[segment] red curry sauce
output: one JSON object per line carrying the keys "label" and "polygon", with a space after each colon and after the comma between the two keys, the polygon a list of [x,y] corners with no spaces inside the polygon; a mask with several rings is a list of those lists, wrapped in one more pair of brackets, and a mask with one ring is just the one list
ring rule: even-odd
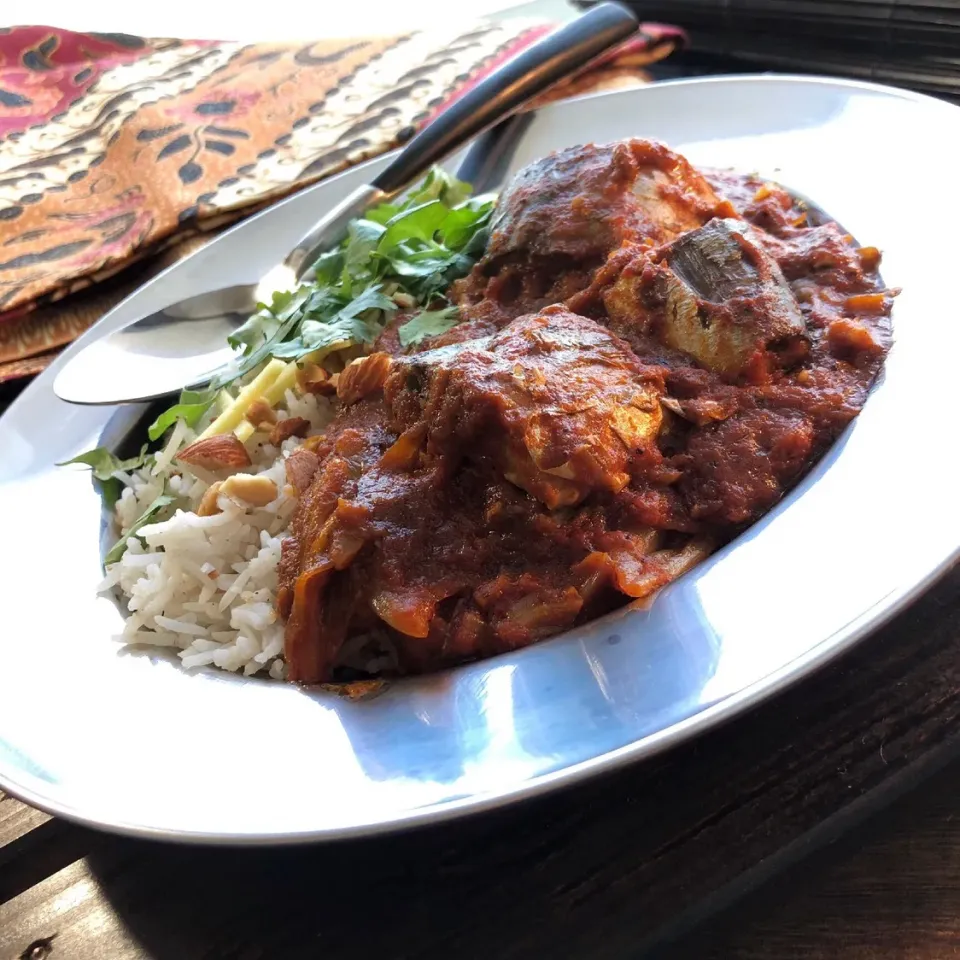
{"label": "red curry sauce", "polygon": [[377,354],[354,363],[349,400],[316,448],[316,472],[301,500],[281,566],[280,612],[288,618],[286,653],[291,679],[312,682],[333,678],[347,638],[394,650],[399,672],[419,672],[524,646],[659,589],[777,503],[860,410],[889,346],[891,294],[879,279],[879,252],[858,246],[836,224],[821,221],[783,189],[753,177],[699,172],[659,143],[632,142],[572,148],[530,165],[504,193],[487,254],[467,279],[454,286],[464,323],[405,354],[393,329],[382,336]]}

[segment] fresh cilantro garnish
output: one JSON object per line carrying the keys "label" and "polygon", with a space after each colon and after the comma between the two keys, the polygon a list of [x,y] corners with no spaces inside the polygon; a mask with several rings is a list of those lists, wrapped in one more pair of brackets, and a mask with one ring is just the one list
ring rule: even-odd
{"label": "fresh cilantro garnish", "polygon": [[309,354],[328,353],[359,344],[372,344],[383,328],[378,316],[390,316],[398,309],[394,301],[382,294],[380,284],[368,287],[354,298],[338,297],[327,288],[322,296],[307,302],[298,321],[298,335],[270,347],[270,355],[284,359],[298,359]]}
{"label": "fresh cilantro garnish", "polygon": [[437,336],[450,330],[459,323],[458,311],[454,305],[435,310],[424,310],[400,327],[398,333],[401,345],[405,348],[418,344],[428,337]]}
{"label": "fresh cilantro garnish", "polygon": [[184,420],[189,427],[195,426],[213,403],[216,393],[215,388],[202,391],[183,390],[177,404],[164,411],[148,428],[148,436],[151,441],[157,440],[179,419]]}
{"label": "fresh cilantro garnish", "polygon": [[420,185],[413,190],[407,199],[405,206],[416,206],[429,200],[438,199],[449,207],[454,207],[468,199],[473,191],[470,185],[457,179],[441,168],[435,167],[429,172]]}
{"label": "fresh cilantro garnish", "polygon": [[143,465],[147,455],[147,446],[143,445],[139,454],[129,459],[121,460],[104,447],[98,447],[56,465],[63,466],[70,464],[82,464],[90,467],[97,480],[104,481],[112,478],[117,471],[128,471],[136,469]]}
{"label": "fresh cilantro garnish", "polygon": [[201,391],[184,390],[177,404],[162,414],[149,428],[149,437],[155,441],[180,418],[194,427],[210,407],[220,389],[248,375],[271,358],[298,361],[309,355],[312,361],[322,362],[326,356],[351,347],[372,345],[398,308],[395,295],[402,292],[430,314],[400,340],[406,347],[450,328],[457,322],[457,310],[447,302],[444,293],[454,280],[467,274],[482,253],[494,204],[494,197],[469,198],[470,188],[441,170],[434,170],[402,203],[381,204],[350,224],[347,237],[337,248],[321,254],[298,289],[276,293],[269,304],[259,304],[256,312],[227,339],[238,352],[238,360]]}
{"label": "fresh cilantro garnish", "polygon": [[[351,224],[346,238],[337,248],[320,255],[298,290],[276,294],[269,305],[260,304],[256,313],[229,338],[241,355],[231,372],[212,383],[206,399],[211,400],[216,390],[253,370],[272,357],[288,360],[309,359],[323,363],[324,357],[350,347],[371,346],[398,309],[396,294],[405,294],[430,315],[400,337],[405,347],[451,328],[457,321],[456,310],[443,295],[453,281],[467,274],[482,253],[494,204],[493,196],[469,198],[469,186],[436,169],[403,202],[379,205]],[[189,409],[193,403],[182,398],[180,403]]]}

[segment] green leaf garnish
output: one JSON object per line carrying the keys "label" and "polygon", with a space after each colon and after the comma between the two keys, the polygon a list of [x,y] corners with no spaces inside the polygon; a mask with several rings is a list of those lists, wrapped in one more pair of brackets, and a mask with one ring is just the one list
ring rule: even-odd
{"label": "green leaf garnish", "polygon": [[444,245],[452,250],[461,251],[480,233],[482,241],[478,253],[481,253],[486,241],[486,233],[484,229],[491,218],[495,203],[495,197],[487,196],[475,198],[451,210],[441,226],[440,231]]}
{"label": "green leaf garnish", "polygon": [[398,309],[391,296],[395,293],[408,294],[425,312],[407,324],[405,347],[447,330],[456,323],[456,311],[446,306],[443,295],[453,281],[466,275],[483,253],[495,200],[492,196],[470,198],[471,188],[442,170],[436,168],[402,201],[378,205],[350,224],[345,240],[316,259],[298,289],[277,293],[227,339],[239,353],[236,362],[201,391],[184,391],[177,404],[161,414],[148,431],[151,440],[157,440],[180,418],[193,428],[203,418],[221,389],[253,373],[270,358],[297,360],[311,353],[318,362],[342,350],[372,344]]}
{"label": "green leaf garnish", "polygon": [[64,466],[70,464],[82,464],[90,467],[96,480],[105,481],[112,479],[117,471],[125,472],[137,469],[143,465],[147,457],[147,447],[145,443],[137,456],[123,460],[119,459],[105,447],[98,447],[80,454],[72,459],[55,465]]}
{"label": "green leaf garnish", "polygon": [[344,269],[345,251],[341,247],[323,253],[312,266],[311,271],[313,279],[318,284],[330,284],[336,281]]}
{"label": "green leaf garnish", "polygon": [[257,311],[253,314],[238,328],[227,337],[229,345],[243,353],[251,352],[260,344],[271,337],[279,326],[279,322],[271,311],[263,305],[259,303]]}
{"label": "green leaf garnish", "polygon": [[424,244],[431,244],[435,235],[450,213],[450,209],[437,199],[424,204],[398,213],[388,222],[376,248],[379,255],[387,255],[401,243],[408,240],[417,240]]}
{"label": "green leaf garnish", "polygon": [[340,253],[341,263],[341,271],[345,269],[351,273],[360,273],[368,267],[371,255],[378,245],[385,232],[385,226],[370,220],[363,219],[352,222],[348,231],[348,239],[345,247]]}
{"label": "green leaf garnish", "polygon": [[458,308],[452,305],[439,309],[422,311],[398,329],[398,334],[401,345],[405,348],[418,344],[427,338],[439,335],[448,331],[460,323]]}
{"label": "green leaf garnish", "polygon": [[181,392],[180,398],[177,404],[163,412],[148,428],[148,437],[152,442],[158,439],[181,418],[189,427],[194,427],[216,399],[217,388],[212,388],[204,391],[185,390]]}
{"label": "green leaf garnish", "polygon": [[390,203],[385,203],[377,206],[366,212],[365,219],[379,224],[383,226],[403,209],[401,205]]}
{"label": "green leaf garnish", "polygon": [[104,558],[104,565],[108,566],[118,561],[126,550],[129,540],[140,529],[152,520],[160,511],[174,502],[176,497],[166,494],[161,494],[151,503],[141,515],[110,549]]}
{"label": "green leaf garnish", "polygon": [[459,180],[441,168],[434,167],[427,175],[421,185],[411,193],[404,206],[416,206],[429,200],[438,199],[449,207],[456,206],[468,198],[472,192],[471,185]]}

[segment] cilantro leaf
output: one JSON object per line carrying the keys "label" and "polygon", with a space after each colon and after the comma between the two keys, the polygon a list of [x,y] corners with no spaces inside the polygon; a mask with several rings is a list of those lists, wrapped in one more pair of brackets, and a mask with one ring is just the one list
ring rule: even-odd
{"label": "cilantro leaf", "polygon": [[449,209],[439,200],[431,200],[426,203],[401,212],[389,220],[377,246],[377,253],[381,255],[387,254],[400,243],[406,240],[414,239],[426,243],[432,242],[435,234],[449,214]]}
{"label": "cilantro leaf", "polygon": [[457,179],[442,168],[434,167],[428,174],[421,185],[412,192],[405,205],[415,206],[430,200],[438,199],[449,207],[453,207],[465,200],[471,193],[470,185]]}
{"label": "cilantro leaf", "polygon": [[279,323],[276,317],[270,310],[262,304],[258,304],[258,309],[238,328],[227,337],[229,345],[245,354],[249,354],[260,344],[269,338],[276,330]]}
{"label": "cilantro leaf", "polygon": [[259,310],[253,314],[238,328],[227,336],[227,340],[230,346],[244,353],[249,353],[271,335],[269,328],[275,324],[275,318]]}
{"label": "cilantro leaf", "polygon": [[342,256],[343,264],[341,268],[351,272],[355,272],[365,267],[385,231],[385,226],[370,220],[362,219],[352,222],[348,232],[348,239]]}
{"label": "cilantro leaf", "polygon": [[455,264],[455,260],[449,256],[439,255],[433,251],[424,251],[425,256],[411,256],[390,260],[391,270],[399,277],[413,282],[404,284],[407,286],[416,286],[415,281],[432,276],[445,271]]}
{"label": "cilantro leaf", "polygon": [[137,531],[154,519],[160,511],[174,502],[176,497],[166,494],[161,494],[153,501],[131,526],[128,531],[119,538],[104,558],[104,565],[108,566],[118,561],[126,550],[130,538],[135,535]]}
{"label": "cilantro leaf", "polygon": [[158,439],[179,419],[184,420],[188,426],[194,427],[213,403],[216,397],[218,387],[212,386],[205,391],[183,390],[177,404],[164,411],[148,428],[148,437],[152,442]]}
{"label": "cilantro leaf", "polygon": [[474,236],[488,224],[491,218],[495,202],[494,198],[488,196],[471,200],[452,209],[439,228],[443,244],[451,250],[460,251],[472,240]]}
{"label": "cilantro leaf", "polygon": [[[227,338],[230,345],[236,349],[240,349],[244,356],[248,357],[262,346],[276,337],[284,321],[291,318],[310,295],[312,291],[309,286],[302,285],[295,290],[274,292],[270,305],[259,303],[256,312],[242,325]],[[230,381],[221,379],[220,385]]]}
{"label": "cilantro leaf", "polygon": [[98,447],[80,454],[72,459],[56,464],[56,466],[64,466],[70,464],[81,464],[91,467],[93,475],[97,480],[104,481],[111,480],[117,471],[127,471],[134,470],[142,466],[147,457],[147,447],[145,443],[137,456],[123,460],[119,459],[105,447]]}
{"label": "cilantro leaf", "polygon": [[323,253],[314,263],[311,270],[314,281],[321,284],[333,284],[341,274],[344,268],[344,252],[340,247]]}
{"label": "cilantro leaf", "polygon": [[299,337],[290,341],[274,351],[274,355],[283,358],[298,358],[309,353],[339,349],[361,344],[371,344],[382,331],[383,324],[366,315],[371,311],[379,311],[388,316],[397,310],[396,304],[382,293],[380,286],[371,286],[342,306],[331,316],[306,319],[302,322]]}
{"label": "cilantro leaf", "polygon": [[389,313],[396,310],[396,304],[388,297],[382,293],[382,286],[370,286],[338,312],[338,316],[347,319],[352,319],[369,310],[379,310]]}
{"label": "cilantro leaf", "polygon": [[298,357],[322,351],[324,355],[336,349],[342,349],[360,344],[371,344],[380,333],[380,327],[357,318],[340,317],[331,322],[305,321],[299,347],[293,356]]}
{"label": "cilantro leaf", "polygon": [[384,203],[376,206],[366,212],[365,219],[379,224],[385,226],[387,222],[399,213],[402,209],[401,205],[390,203]]}
{"label": "cilantro leaf", "polygon": [[424,339],[442,334],[457,326],[460,321],[458,307],[452,305],[436,310],[423,310],[398,329],[398,334],[401,345],[405,348],[421,343]]}
{"label": "cilantro leaf", "polygon": [[283,342],[302,320],[302,311],[304,303],[312,297],[319,297],[326,288],[312,292],[304,286],[295,299],[296,305],[292,308],[284,307],[276,317],[282,321],[260,346],[244,358],[240,364],[229,372],[211,381],[210,389],[215,397],[217,390],[255,370],[261,363],[276,355],[276,347]]}

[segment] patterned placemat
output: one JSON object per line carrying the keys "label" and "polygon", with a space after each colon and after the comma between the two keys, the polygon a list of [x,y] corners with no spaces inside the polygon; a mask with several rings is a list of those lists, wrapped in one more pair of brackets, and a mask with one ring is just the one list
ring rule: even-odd
{"label": "patterned placemat", "polygon": [[[269,44],[151,39],[111,34],[81,34],[38,26],[0,29],[0,382],[32,376],[47,365],[58,352],[143,281],[190,251],[226,226],[301,187],[396,146],[500,64],[551,31],[552,23],[511,20],[418,32],[396,37]],[[664,57],[685,41],[681,30],[650,23],[626,45],[548,93],[540,102],[646,82],[644,67]]]}

